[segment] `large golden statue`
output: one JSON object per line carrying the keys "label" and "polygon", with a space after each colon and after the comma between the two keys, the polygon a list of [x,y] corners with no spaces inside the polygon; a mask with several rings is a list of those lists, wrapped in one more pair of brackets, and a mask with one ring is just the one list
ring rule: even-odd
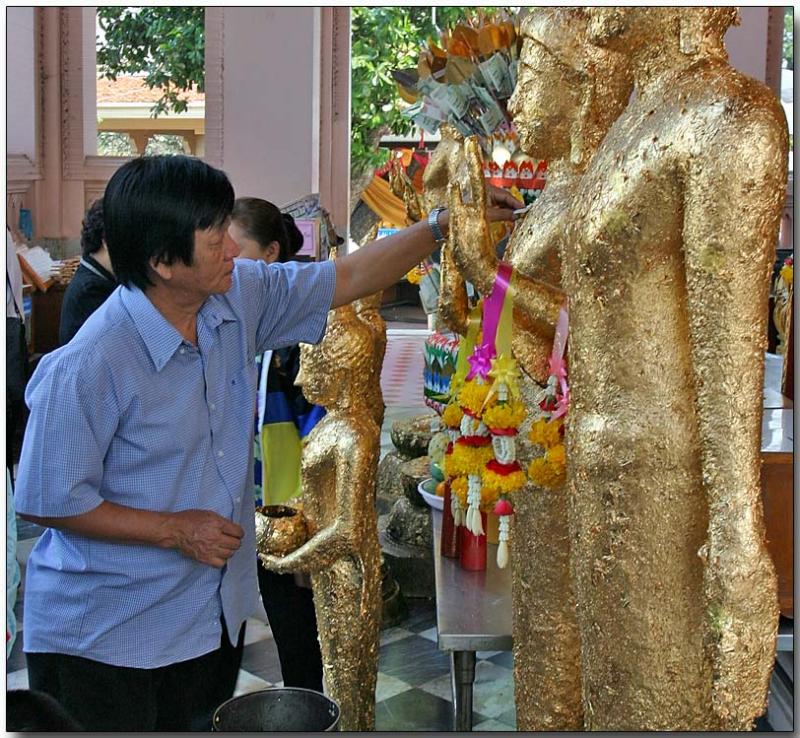
{"label": "large golden statue", "polygon": [[[539,387],[530,378],[544,383],[548,374],[548,359],[552,349],[554,317],[563,302],[559,248],[570,205],[580,179],[604,135],[628,102],[633,82],[625,58],[590,45],[586,38],[587,17],[576,9],[547,9],[534,10],[522,24],[523,41],[517,86],[509,105],[524,153],[548,161],[548,185],[513,233],[504,258],[516,268],[520,287],[515,305],[513,351],[525,371],[522,387],[530,417],[523,430],[539,417]],[[570,572],[570,542],[565,489],[543,490],[529,485],[515,497],[515,517],[512,547],[512,576],[515,696],[518,730],[577,730],[584,727],[580,671],[580,644]],[[479,193],[483,176],[475,141],[470,140],[462,157],[467,159],[471,181],[466,194],[454,189],[452,247],[461,273],[487,295],[492,288],[498,262],[488,229],[484,225]],[[549,287],[543,300],[533,279]],[[519,437],[526,457],[533,451]],[[459,172],[459,164],[451,164],[452,171]]]}
{"label": "large golden statue", "polygon": [[268,569],[280,572],[309,571],[311,575],[326,687],[341,708],[340,729],[347,731],[368,731],[373,729],[381,605],[380,582],[380,553],[374,497],[376,471],[379,454],[379,432],[363,389],[371,378],[374,344],[370,329],[357,316],[353,306],[347,305],[330,312],[326,334],[320,345],[301,345],[301,366],[297,381],[308,401],[324,406],[328,413],[308,436],[302,458],[303,511],[313,535],[304,545],[283,557],[260,555]]}
{"label": "large golden statue", "polygon": [[[581,178],[562,243],[562,283],[569,297],[571,402],[567,431],[571,556],[580,635],[585,727],[595,729],[747,729],[763,711],[774,657],[778,612],[774,569],[766,551],[759,488],[760,424],[769,278],[787,177],[787,128],[778,100],[764,86],[735,72],[728,64],[721,38],[735,16],[731,8],[604,8],[591,11],[590,38],[629,57],[637,84],[637,98],[616,121]],[[545,282],[525,281],[519,300],[535,322],[553,324],[554,292]],[[452,226],[483,245],[485,232],[470,206],[454,207]]]}
{"label": "large golden statue", "polygon": [[569,295],[571,404],[568,437],[575,584],[582,641],[583,682],[587,727],[598,729],[747,729],[764,709],[774,656],[778,614],[775,572],[765,547],[759,477],[763,374],[769,283],[787,178],[787,129],[780,102],[764,85],[738,73],[728,64],[722,38],[736,15],[734,8],[628,8],[591,9],[590,38],[631,59],[637,95],[606,137],[581,182],[563,252],[563,282]]}

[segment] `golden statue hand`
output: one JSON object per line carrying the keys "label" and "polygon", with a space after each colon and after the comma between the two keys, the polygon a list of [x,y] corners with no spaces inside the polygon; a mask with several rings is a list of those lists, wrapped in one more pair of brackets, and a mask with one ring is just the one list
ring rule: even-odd
{"label": "golden statue hand", "polygon": [[258,555],[265,567],[277,573],[304,572],[314,573],[328,568],[337,561],[357,551],[357,547],[343,535],[344,526],[339,521],[319,531],[304,544],[294,551],[282,557],[263,554]]}

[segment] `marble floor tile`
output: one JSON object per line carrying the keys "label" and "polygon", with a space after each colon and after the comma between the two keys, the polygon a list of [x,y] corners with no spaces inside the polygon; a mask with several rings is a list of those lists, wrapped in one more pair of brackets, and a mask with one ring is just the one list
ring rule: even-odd
{"label": "marble floor tile", "polygon": [[6,673],[10,673],[16,671],[26,669],[26,662],[25,655],[23,651],[22,636],[21,632],[17,632],[10,656],[8,658],[6,664]]}
{"label": "marble floor tile", "polygon": [[28,689],[29,687],[27,668],[12,672],[7,674],[6,685],[6,690],[24,689]]}
{"label": "marble floor tile", "polygon": [[487,731],[498,732],[515,732],[515,728],[495,719],[489,719],[477,724],[473,724],[473,732],[483,732]]}
{"label": "marble floor tile", "polygon": [[241,669],[272,683],[283,680],[277,649],[272,639],[258,642],[244,647]]}
{"label": "marble floor tile", "polygon": [[265,689],[273,685],[267,681],[255,675],[243,670],[240,670],[234,692],[234,696],[238,696]]}
{"label": "marble floor tile", "polygon": [[401,680],[381,672],[379,672],[377,677],[376,692],[376,703],[386,700],[408,690],[412,689],[411,685]]}
{"label": "marble floor tile", "polygon": [[376,705],[376,731],[449,731],[452,727],[452,709],[450,703],[436,696],[423,692],[418,689],[411,689],[381,702]]}
{"label": "marble floor tile", "polygon": [[273,638],[269,625],[259,619],[253,618],[248,618],[245,633],[245,646],[264,640]]}
{"label": "marble floor tile", "polygon": [[[491,718],[496,718],[507,711],[514,703],[513,675],[511,671],[487,661],[479,661],[476,665],[476,672],[473,690],[473,711]],[[449,673],[420,685],[420,689],[448,700],[452,697],[450,677]]]}
{"label": "marble floor tile", "polygon": [[502,713],[498,716],[494,719],[511,726],[516,727],[516,713],[515,706],[512,704],[511,708]]}
{"label": "marble floor tile", "polygon": [[500,651],[476,651],[476,658],[478,661],[487,660],[491,659],[499,654],[504,653]]}
{"label": "marble floor tile", "polygon": [[381,648],[379,655],[379,671],[401,680],[413,686],[417,686],[439,677],[449,678],[449,657],[428,640],[415,635],[395,642]]}
{"label": "marble floor tile", "polygon": [[381,631],[379,642],[380,646],[384,646],[386,645],[408,637],[414,634],[410,631],[400,626],[397,626]]}
{"label": "marble floor tile", "polygon": [[509,669],[513,669],[513,653],[510,651],[505,651],[501,652],[496,652],[494,656],[484,657],[485,660],[488,660],[495,664]]}
{"label": "marble floor tile", "polygon": [[418,633],[416,634],[421,637],[431,641],[434,643],[438,643],[438,630],[436,626],[433,627]]}

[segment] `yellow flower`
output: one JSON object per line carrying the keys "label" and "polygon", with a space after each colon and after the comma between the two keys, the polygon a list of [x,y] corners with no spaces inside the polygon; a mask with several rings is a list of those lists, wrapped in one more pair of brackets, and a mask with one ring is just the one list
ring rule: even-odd
{"label": "yellow flower", "polygon": [[483,482],[486,487],[507,494],[513,492],[524,486],[526,480],[525,473],[521,470],[505,476],[496,473],[486,468],[483,474]]}
{"label": "yellow flower", "polygon": [[793,282],[793,265],[785,264],[780,271],[780,277],[784,282],[787,286],[791,286]]}
{"label": "yellow flower", "polygon": [[553,489],[562,485],[565,479],[565,467],[560,467],[550,463],[546,457],[541,457],[533,460],[529,466],[528,474],[532,482],[537,486],[548,489]]}
{"label": "yellow flower", "polygon": [[454,446],[452,455],[446,457],[446,467],[448,475],[455,476],[473,474],[481,474],[486,463],[494,457],[492,445],[476,447],[472,447],[456,443]]}
{"label": "yellow flower", "polygon": [[524,405],[520,402],[516,400],[508,403],[499,403],[488,408],[484,412],[482,418],[487,427],[498,429],[517,428],[523,422],[525,415],[525,410]]}
{"label": "yellow flower", "polygon": [[460,407],[456,402],[452,402],[446,406],[442,415],[442,419],[445,425],[449,428],[458,429],[460,426],[461,420],[463,416],[463,412]]}
{"label": "yellow flower", "polygon": [[548,462],[555,466],[566,466],[566,458],[565,447],[563,443],[560,443],[548,449],[546,456]]}
{"label": "yellow flower", "polygon": [[458,498],[463,508],[466,507],[466,500],[468,488],[468,483],[466,477],[459,476],[451,480],[450,484],[451,494],[455,494]]}
{"label": "yellow flower", "polygon": [[531,442],[547,449],[562,443],[560,430],[563,423],[562,419],[548,421],[543,418],[541,418],[532,425],[529,435]]}
{"label": "yellow flower", "polygon": [[499,498],[500,494],[500,490],[482,486],[481,493],[481,500],[480,509],[484,512],[490,512]]}
{"label": "yellow flower", "polygon": [[458,402],[462,409],[468,410],[475,415],[479,415],[489,391],[489,386],[485,384],[480,384],[474,380],[470,380],[465,382],[460,391],[458,397]]}

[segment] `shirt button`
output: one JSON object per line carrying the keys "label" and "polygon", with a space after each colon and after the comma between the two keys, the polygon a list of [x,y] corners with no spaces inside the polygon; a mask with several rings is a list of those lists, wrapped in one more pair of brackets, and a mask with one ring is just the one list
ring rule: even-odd
{"label": "shirt button", "polygon": [[187,353],[186,352],[185,348],[180,348],[179,353],[183,355],[183,354]]}
{"label": "shirt button", "polygon": [[218,453],[218,457],[220,457],[220,458],[224,456],[224,452],[223,450],[219,450]]}
{"label": "shirt button", "polygon": [[216,409],[216,407],[214,403],[211,403],[210,406],[210,408],[212,411]]}

